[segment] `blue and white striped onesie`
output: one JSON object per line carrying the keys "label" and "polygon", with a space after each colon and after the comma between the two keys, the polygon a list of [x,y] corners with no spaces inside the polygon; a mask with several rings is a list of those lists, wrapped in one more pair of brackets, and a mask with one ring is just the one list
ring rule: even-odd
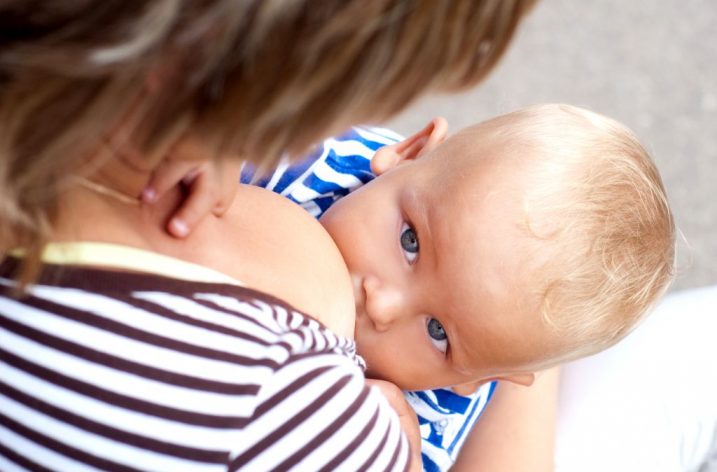
{"label": "blue and white striped onesie", "polygon": [[[292,165],[282,164],[271,174],[253,183],[285,196],[303,207],[313,216],[317,218],[338,199],[375,178],[370,169],[370,160],[380,147],[402,140],[401,136],[389,130],[380,128],[356,127],[338,137],[326,140],[305,158]],[[482,386],[470,396],[458,395],[448,388],[416,392],[405,392],[406,399],[416,412],[419,422],[422,441],[423,468],[427,471],[447,471],[455,461],[462,445],[473,425],[484,410],[494,391],[496,383],[490,382]],[[246,168],[242,171],[241,182],[246,183],[252,182],[253,172]]]}

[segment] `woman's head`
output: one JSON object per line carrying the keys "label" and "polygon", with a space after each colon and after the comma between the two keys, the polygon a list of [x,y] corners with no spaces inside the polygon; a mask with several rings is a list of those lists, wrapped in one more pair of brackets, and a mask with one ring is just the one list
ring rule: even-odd
{"label": "woman's head", "polygon": [[428,0],[232,0],[161,0],[128,2],[120,0],[71,0],[59,2],[7,1],[0,6],[0,190],[3,244],[35,245],[41,227],[51,227],[52,206],[64,177],[72,174],[102,147],[130,147],[143,157],[167,146],[188,132],[197,135],[213,153],[231,153],[269,166],[283,152],[299,152],[323,136],[355,122],[382,119],[401,109],[425,91],[458,89],[476,83],[492,68],[504,51],[519,20],[535,0],[459,0],[443,2]]}

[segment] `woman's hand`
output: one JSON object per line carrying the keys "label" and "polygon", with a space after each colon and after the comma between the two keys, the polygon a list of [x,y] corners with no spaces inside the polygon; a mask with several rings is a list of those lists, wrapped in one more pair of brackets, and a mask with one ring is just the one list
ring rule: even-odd
{"label": "woman's hand", "polygon": [[166,229],[169,234],[178,238],[184,238],[208,215],[222,216],[233,202],[239,183],[241,162],[237,158],[214,159],[195,159],[178,158],[174,154],[164,159],[152,174],[141,196],[143,203],[151,204],[159,200],[167,191],[176,186],[181,186],[186,196],[169,220]]}
{"label": "woman's hand", "polygon": [[451,471],[459,472],[490,471],[523,472],[554,471],[554,449],[558,394],[559,368],[555,367],[536,374],[535,382],[529,387],[500,381],[492,398],[485,411],[467,438]]}
{"label": "woman's hand", "polygon": [[366,379],[366,384],[370,387],[375,387],[381,392],[398,415],[401,426],[409,442],[411,454],[411,462],[410,471],[415,472],[423,471],[421,455],[421,440],[418,421],[417,417],[414,411],[407,403],[401,390],[393,384],[387,381],[372,379]]}

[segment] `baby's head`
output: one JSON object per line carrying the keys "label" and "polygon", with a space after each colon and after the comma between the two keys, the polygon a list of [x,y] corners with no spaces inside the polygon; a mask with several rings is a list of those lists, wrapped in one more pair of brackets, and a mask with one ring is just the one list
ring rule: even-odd
{"label": "baby's head", "polygon": [[371,165],[378,178],[335,203],[320,220],[340,248],[356,285],[356,336],[359,352],[367,361],[369,376],[390,380],[406,390],[456,385],[466,389],[493,378],[528,384],[532,381],[534,372],[605,349],[629,332],[671,281],[674,251],[674,226],[659,174],[641,145],[627,129],[610,119],[567,105],[539,105],[477,124],[446,140],[446,123],[439,119],[406,141],[379,150]]}

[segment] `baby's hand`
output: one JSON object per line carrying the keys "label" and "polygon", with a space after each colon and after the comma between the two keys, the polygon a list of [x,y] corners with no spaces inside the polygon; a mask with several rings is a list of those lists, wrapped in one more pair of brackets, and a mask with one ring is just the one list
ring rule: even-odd
{"label": "baby's hand", "polygon": [[184,186],[187,192],[186,197],[169,221],[166,228],[167,232],[171,235],[178,238],[184,238],[210,213],[220,217],[230,206],[238,189],[241,162],[237,159],[175,159],[168,157],[155,169],[141,196],[143,202],[149,204],[156,202],[169,190],[178,184]]}
{"label": "baby's hand", "polygon": [[386,381],[373,379],[366,379],[366,385],[378,389],[398,415],[401,426],[409,441],[411,452],[411,471],[422,471],[421,446],[421,440],[419,426],[417,417],[414,411],[406,401],[404,396],[400,389],[392,383]]}

